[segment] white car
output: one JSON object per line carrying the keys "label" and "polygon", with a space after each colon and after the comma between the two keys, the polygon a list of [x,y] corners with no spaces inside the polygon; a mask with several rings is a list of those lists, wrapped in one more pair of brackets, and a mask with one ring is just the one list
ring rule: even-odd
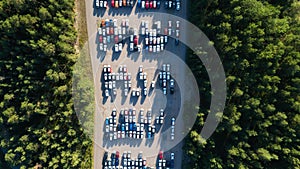
{"label": "white car", "polygon": [[112,81],[112,88],[115,89],[116,87],[116,81]]}
{"label": "white car", "polygon": [[172,36],[172,29],[170,27],[168,30],[168,36]]}
{"label": "white car", "polygon": [[100,51],[103,51],[104,50],[103,43],[100,43],[99,45]]}
{"label": "white car", "polygon": [[155,36],[154,36],[152,40],[152,44],[155,45],[156,45],[157,40]]}
{"label": "white car", "polygon": [[107,37],[103,37],[103,44],[107,44]]}
{"label": "white car", "polygon": [[167,94],[167,90],[164,86],[163,90],[163,94],[166,95]]}
{"label": "white car", "polygon": [[161,49],[160,45],[157,45],[156,48],[157,48],[156,51],[159,52],[161,51]]}
{"label": "white car", "polygon": [[167,72],[167,80],[170,80],[170,72]]}
{"label": "white car", "polygon": [[122,28],[119,28],[118,30],[118,34],[121,35],[122,33]]}
{"label": "white car", "polygon": [[153,29],[153,36],[156,37],[157,35],[157,30],[155,29]]}
{"label": "white car", "polygon": [[157,7],[157,1],[155,0],[153,2],[153,8],[156,9]]}
{"label": "white car", "polygon": [[138,31],[135,27],[134,29],[134,35],[137,36],[138,35]]}
{"label": "white car", "polygon": [[149,45],[149,38],[147,36],[145,39],[145,45]]}
{"label": "white car", "polygon": [[171,28],[172,26],[172,21],[169,20],[168,23],[168,27]]}
{"label": "white car", "polygon": [[147,85],[147,80],[144,80],[144,86],[146,89]]}
{"label": "white car", "polygon": [[166,64],[163,64],[162,66],[162,70],[165,71],[166,71]]}
{"label": "white car", "polygon": [[119,48],[118,44],[115,44],[114,48],[115,50],[115,52],[119,52]]}
{"label": "white car", "polygon": [[134,50],[134,43],[130,42],[129,48],[130,52],[133,52]]}
{"label": "white car", "polygon": [[118,28],[116,26],[114,29],[114,35],[117,36],[118,36]]}
{"label": "white car", "polygon": [[144,90],[144,96],[147,96],[147,88],[144,88],[143,92]]}
{"label": "white car", "polygon": [[123,76],[124,77],[122,72],[120,73],[119,74],[119,79],[122,80],[123,80]]}
{"label": "white car", "polygon": [[108,84],[110,90],[111,88],[112,90],[112,81],[109,81],[109,86]]}
{"label": "white car", "polygon": [[124,95],[127,96],[128,94],[128,89],[124,89]]}
{"label": "white car", "polygon": [[119,43],[118,48],[119,46],[119,51],[122,51],[122,46],[123,48],[122,43]]}
{"label": "white car", "polygon": [[157,48],[154,44],[153,48],[153,52],[156,53],[156,50]]}
{"label": "white car", "polygon": [[124,81],[124,87],[127,88],[128,88],[128,84],[127,86],[128,82],[126,81]]}
{"label": "white car", "polygon": [[161,51],[165,50],[164,49],[164,44],[163,43],[159,46],[161,47]]}
{"label": "white car", "polygon": [[152,52],[153,50],[153,49],[152,45],[149,45],[149,52]]}
{"label": "white car", "polygon": [[113,26],[116,27],[117,27],[117,19],[114,19],[113,22]]}
{"label": "white car", "polygon": [[132,84],[131,85],[131,81],[128,81],[128,88],[131,88]]}
{"label": "white car", "polygon": [[143,73],[143,80],[146,80],[147,78],[147,73],[145,73],[147,72]]}
{"label": "white car", "polygon": [[127,81],[128,79],[130,81],[132,77],[131,78],[131,73],[128,73],[127,77]]}
{"label": "white car", "polygon": [[168,64],[166,65],[167,69],[167,72],[170,72],[170,64]]}
{"label": "white car", "polygon": [[174,116],[171,120],[171,126],[175,126],[175,119]]}
{"label": "white car", "polygon": [[132,96],[135,97],[136,95],[136,89],[133,89],[132,92]]}
{"label": "white car", "polygon": [[128,27],[129,27],[129,19],[126,19],[125,22],[125,26]]}
{"label": "white car", "polygon": [[96,7],[100,8],[98,7],[100,7],[100,3],[99,0],[96,0]]}
{"label": "white car", "polygon": [[145,35],[146,34],[145,29],[143,26],[141,29],[141,35]]}
{"label": "white car", "polygon": [[176,37],[179,38],[180,32],[177,28],[176,33]]}
{"label": "white car", "polygon": [[108,26],[106,29],[106,34],[109,35],[110,34],[110,30]]}
{"label": "white car", "polygon": [[108,97],[109,96],[109,92],[107,88],[105,91],[105,96]]}
{"label": "white car", "polygon": [[143,72],[143,65],[140,65],[138,70],[140,74],[141,73]]}
{"label": "white car", "polygon": [[102,35],[102,28],[99,27],[98,30],[98,34],[101,35]]}
{"label": "white car", "polygon": [[151,84],[151,88],[155,88],[155,81],[152,81]]}
{"label": "white car", "polygon": [[161,42],[161,38],[159,37],[158,37],[156,38],[157,42],[158,46]]}
{"label": "white car", "polygon": [[139,73],[140,77],[139,75],[139,80],[143,80],[143,73],[141,72]]}
{"label": "white car", "polygon": [[122,34],[125,35],[126,35],[126,28],[124,26],[122,29]]}
{"label": "white car", "polygon": [[116,73],[115,77],[116,75],[116,80],[119,81],[120,80],[119,75],[119,73]]}
{"label": "white car", "polygon": [[180,21],[176,21],[176,28],[179,28],[180,26]]}
{"label": "white car", "polygon": [[107,50],[107,44],[104,44],[103,49],[104,52],[108,51]]}

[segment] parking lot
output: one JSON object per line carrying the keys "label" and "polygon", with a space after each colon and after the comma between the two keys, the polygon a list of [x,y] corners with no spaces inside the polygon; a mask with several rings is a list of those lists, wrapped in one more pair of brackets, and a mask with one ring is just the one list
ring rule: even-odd
{"label": "parking lot", "polygon": [[[185,71],[179,61],[173,58],[185,59],[185,49],[184,45],[180,43],[176,45],[175,39],[169,38],[163,49],[161,46],[155,50],[145,47],[145,37],[142,33],[143,23],[147,21],[149,29],[155,29],[155,23],[161,21],[161,35],[168,34],[169,30],[165,33],[165,28],[169,28],[169,18],[162,18],[142,12],[150,12],[136,7],[136,3],[134,7],[112,8],[110,3],[108,9],[95,8],[96,4],[92,1],[86,1],[89,39],[89,46],[92,63],[96,93],[95,94],[97,112],[95,114],[94,158],[94,168],[102,168],[102,159],[105,151],[113,152],[117,150],[122,153],[127,151],[131,151],[133,156],[138,156],[139,151],[143,151],[143,156],[147,158],[147,166],[152,167],[158,166],[157,162],[158,152],[167,148],[167,144],[171,142],[171,133],[175,132],[175,137],[180,131],[180,123],[177,117],[182,101],[177,81],[184,81]],[[99,28],[103,21],[108,19],[117,20],[116,27],[120,27],[120,34],[125,36],[117,39],[114,32],[108,43],[107,39],[99,39]],[[131,113],[135,109],[135,126],[131,127],[127,122],[124,115],[124,123],[120,122],[120,115],[126,110]],[[170,12],[179,16],[185,18],[186,7],[183,1],[182,6],[180,11],[172,10],[166,10],[162,3],[160,9],[151,10],[151,12]],[[143,108],[145,119],[147,116],[147,111],[151,108],[151,124],[145,124],[143,132],[143,138],[141,138],[141,117],[139,113]],[[133,34],[136,34],[134,29],[137,29],[138,42],[131,40],[130,33],[122,34],[122,24],[124,19],[128,24],[128,29],[133,28]],[[176,162],[174,168],[181,168],[181,144],[178,145],[169,151],[175,153]],[[166,72],[167,77],[167,71],[163,71],[163,65],[170,65],[170,76],[168,80],[166,76],[167,87],[164,90],[164,79],[160,79],[160,72]],[[163,125],[155,123],[156,117],[160,117],[160,109],[164,109],[164,114]],[[115,80],[109,80],[109,74],[103,69],[109,65],[110,68]],[[139,68],[142,64],[143,72],[147,74],[146,80],[141,80]],[[174,93],[172,95],[169,87],[170,83],[170,79],[176,79],[174,83]],[[171,118],[176,118],[175,131],[171,130]],[[149,126],[155,126],[155,130],[148,139]],[[176,20],[172,20],[172,26],[174,35],[176,36]],[[106,123],[106,118],[113,121],[112,114],[117,122],[108,122],[108,125],[113,124],[111,129]],[[116,42],[120,42],[124,38],[121,47],[116,47]],[[104,45],[100,46],[103,40],[107,43],[106,50],[104,50]],[[180,31],[183,31],[184,25],[180,25]],[[120,129],[114,129],[119,123]],[[169,153],[166,153],[166,158],[169,159]],[[131,129],[137,125],[139,129]],[[133,116],[128,115],[129,121]],[[122,69],[126,66],[126,72]],[[123,123],[125,129],[121,128]],[[126,124],[128,124],[128,131],[126,128]],[[121,134],[124,129],[124,136]],[[137,96],[137,91],[139,91],[139,96]],[[115,111],[115,116],[111,113]],[[127,79],[130,74],[130,80]],[[155,81],[152,87],[152,81]]]}

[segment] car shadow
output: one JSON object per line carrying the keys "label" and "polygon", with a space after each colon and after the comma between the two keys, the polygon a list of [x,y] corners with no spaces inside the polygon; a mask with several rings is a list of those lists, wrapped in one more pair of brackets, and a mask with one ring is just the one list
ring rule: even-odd
{"label": "car shadow", "polygon": [[[95,1],[97,0],[93,0],[93,16],[103,17],[107,9],[108,8],[99,8],[101,7],[97,8],[96,5]],[[109,3],[109,1],[107,2]],[[107,5],[109,6],[109,4]]]}
{"label": "car shadow", "polygon": [[[109,15],[114,17],[115,16],[123,16],[121,15],[125,16],[129,16],[132,12],[133,8],[131,7],[123,7],[123,6],[118,8],[112,7],[110,3],[109,5],[108,14]],[[110,0],[109,2],[111,2]]]}

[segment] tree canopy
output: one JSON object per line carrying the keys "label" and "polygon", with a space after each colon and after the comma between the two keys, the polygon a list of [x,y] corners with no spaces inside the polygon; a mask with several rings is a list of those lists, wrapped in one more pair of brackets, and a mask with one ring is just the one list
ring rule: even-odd
{"label": "tree canopy", "polygon": [[210,104],[207,98],[211,96],[209,82],[206,71],[200,61],[196,60],[191,51],[188,62],[197,78],[203,100],[196,124],[186,141],[185,150],[190,168],[300,168],[300,117],[300,44],[300,3],[296,1],[241,0],[209,1],[200,1],[192,0],[191,19],[213,42],[220,56],[226,73],[227,91],[227,102],[222,121],[211,138],[202,144],[200,132],[205,120]]}
{"label": "tree canopy", "polygon": [[0,108],[1,112],[0,117],[0,168],[77,168],[91,168],[91,142],[84,133],[78,122],[78,120],[74,110],[71,90],[72,86],[72,74],[73,66],[78,56],[75,52],[74,46],[76,41],[77,34],[74,26],[74,1],[69,0],[55,1],[39,1],[27,0],[9,1],[1,0],[0,5],[0,67],[1,71],[0,78]]}

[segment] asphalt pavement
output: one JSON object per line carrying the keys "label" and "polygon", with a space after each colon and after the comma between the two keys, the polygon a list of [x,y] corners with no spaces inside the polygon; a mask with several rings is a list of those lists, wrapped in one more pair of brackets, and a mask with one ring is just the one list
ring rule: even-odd
{"label": "asphalt pavement", "polygon": [[[112,64],[113,70],[117,70],[119,65],[127,65],[128,69],[134,76],[137,74],[137,69],[139,65],[143,65],[148,68],[147,70],[149,77],[154,79],[158,75],[155,73],[157,68],[161,68],[161,64],[166,63],[163,59],[150,59],[155,56],[149,55],[144,51],[139,54],[132,54],[128,55],[127,45],[124,46],[122,52],[116,56],[111,50],[106,53],[99,52],[97,30],[100,20],[109,18],[120,19],[125,18],[129,19],[130,27],[134,27],[139,28],[141,20],[148,20],[150,21],[162,19],[151,14],[144,14],[144,12],[160,12],[167,13],[178,16],[185,19],[187,15],[187,6],[185,1],[182,1],[182,7],[181,11],[170,10],[165,10],[162,3],[160,10],[152,10],[150,11],[133,8],[107,9],[99,9],[95,8],[95,3],[91,0],[86,0],[86,8],[87,24],[89,40],[88,44],[92,65],[95,88],[95,99],[97,103],[95,115],[94,154],[94,168],[102,168],[102,157],[105,150],[114,150],[118,149],[120,152],[129,150],[138,152],[143,149],[144,154],[149,153],[149,157],[147,157],[148,164],[154,167],[158,150],[163,148],[162,140],[157,137],[153,140],[151,144],[146,144],[147,140],[145,139],[141,142],[137,141],[135,144],[133,140],[127,140],[122,143],[123,144],[111,142],[104,138],[103,127],[104,118],[109,114],[112,109],[117,107],[118,110],[125,107],[136,107],[138,111],[141,107],[145,109],[158,107],[158,105],[166,102],[166,109],[170,112],[165,119],[169,121],[171,117],[176,116],[176,114],[171,114],[177,112],[179,107],[173,105],[181,105],[182,100],[180,95],[169,96],[165,97],[159,90],[149,95],[148,99],[143,100],[141,97],[133,103],[129,98],[120,97],[105,99],[102,94],[101,85],[102,85],[101,78],[102,69],[104,64]],[[172,58],[174,54],[184,60],[185,60],[186,52],[186,47],[182,44],[176,46],[173,44],[168,44],[166,48],[167,52],[162,52],[160,57]],[[173,66],[172,75],[178,81],[185,81],[185,69],[184,65],[174,61]],[[175,152],[175,159],[176,157],[175,168],[177,169],[181,169],[182,151],[182,141],[169,151]],[[176,119],[176,124],[184,124],[180,118]],[[185,25],[181,25],[181,31],[184,32]],[[137,84],[137,81],[132,80],[132,84]],[[116,95],[121,97],[121,92]],[[167,62],[173,62],[170,58]],[[180,125],[175,128],[181,128]],[[152,155],[156,153],[156,157]],[[166,153],[168,158],[169,158],[168,153]],[[184,36],[186,34],[180,33]],[[168,43],[174,43],[173,41]]]}

